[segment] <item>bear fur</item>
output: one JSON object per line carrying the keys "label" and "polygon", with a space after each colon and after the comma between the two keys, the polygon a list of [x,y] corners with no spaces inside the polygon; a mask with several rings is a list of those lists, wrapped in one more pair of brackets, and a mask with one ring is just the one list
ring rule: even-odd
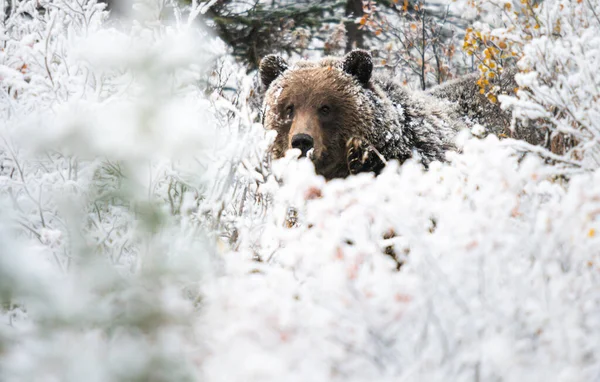
{"label": "bear fur", "polygon": [[[480,93],[480,88],[477,84],[479,77],[479,73],[472,73],[444,83],[434,87],[426,91],[427,94],[439,99],[449,101],[448,107],[454,107],[468,124],[479,124],[489,129],[494,129],[489,132],[499,136],[510,131],[510,126],[512,117],[510,113],[501,109],[500,104],[491,102],[485,95]],[[511,84],[514,89],[514,76],[503,76],[492,84],[506,90]]]}
{"label": "bear fur", "polygon": [[267,88],[263,105],[263,125],[278,132],[272,148],[273,157],[282,157],[288,149],[297,148],[313,161],[317,173],[328,179],[343,177],[360,172],[371,171],[378,173],[388,160],[397,160],[401,163],[417,154],[424,166],[434,161],[444,161],[446,151],[455,149],[453,139],[457,131],[465,126],[458,110],[428,94],[409,90],[389,78],[373,75],[373,64],[369,52],[356,49],[342,58],[328,57],[316,62],[301,61],[290,67],[280,56],[268,55],[260,63],[260,75],[262,83]]}
{"label": "bear fur", "polygon": [[[439,85],[428,90],[427,94],[448,103],[448,107],[454,108],[470,127],[475,124],[483,125],[486,129],[486,133],[493,134],[501,138],[511,138],[525,141],[534,145],[544,144],[546,138],[544,130],[534,123],[525,125],[513,120],[511,111],[501,108],[498,102],[490,102],[485,95],[480,93],[480,87],[476,84],[481,74],[472,73]],[[495,88],[496,94],[513,95],[518,85],[515,80],[516,69],[507,70],[489,82]]]}

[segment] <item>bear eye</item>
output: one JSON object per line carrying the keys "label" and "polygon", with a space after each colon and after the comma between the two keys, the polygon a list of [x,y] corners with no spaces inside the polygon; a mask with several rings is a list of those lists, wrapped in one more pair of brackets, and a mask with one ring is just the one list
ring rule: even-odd
{"label": "bear eye", "polygon": [[323,116],[327,116],[331,112],[331,108],[327,105],[324,105],[319,108],[319,113]]}
{"label": "bear eye", "polygon": [[292,118],[294,113],[294,105],[288,105],[285,109],[285,114],[286,118]]}

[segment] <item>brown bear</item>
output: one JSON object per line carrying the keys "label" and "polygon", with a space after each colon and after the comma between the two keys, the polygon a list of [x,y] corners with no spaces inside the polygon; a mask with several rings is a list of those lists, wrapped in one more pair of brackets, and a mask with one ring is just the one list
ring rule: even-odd
{"label": "brown bear", "polygon": [[263,84],[267,89],[263,106],[263,125],[278,132],[272,148],[273,157],[280,158],[289,149],[295,148],[301,150],[301,155],[312,159],[317,173],[329,179],[367,171],[378,173],[388,160],[397,160],[401,163],[416,154],[425,166],[436,160],[443,161],[447,150],[454,150],[453,139],[455,132],[465,125],[454,109],[424,93],[410,91],[391,79],[373,75],[373,63],[369,53],[362,50],[355,50],[340,58],[327,57],[317,62],[301,61],[290,67],[281,57],[273,55],[266,56],[260,63],[260,76]]}

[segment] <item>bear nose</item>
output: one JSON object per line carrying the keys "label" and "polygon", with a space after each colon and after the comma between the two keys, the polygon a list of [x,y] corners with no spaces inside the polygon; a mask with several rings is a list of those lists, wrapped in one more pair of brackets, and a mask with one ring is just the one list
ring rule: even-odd
{"label": "bear nose", "polygon": [[310,135],[306,134],[296,134],[292,138],[291,144],[293,148],[300,149],[302,153],[302,157],[306,156],[308,151],[313,148],[314,144],[314,140]]}

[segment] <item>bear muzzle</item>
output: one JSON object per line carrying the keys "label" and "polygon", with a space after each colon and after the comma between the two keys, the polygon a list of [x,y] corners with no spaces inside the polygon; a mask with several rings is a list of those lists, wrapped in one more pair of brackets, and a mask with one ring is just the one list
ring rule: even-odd
{"label": "bear muzzle", "polygon": [[288,148],[293,149],[297,149],[301,151],[301,157],[307,157],[313,161],[320,157],[325,148],[323,145],[323,133],[318,118],[313,112],[302,111],[295,114],[289,133]]}
{"label": "bear muzzle", "polygon": [[291,144],[292,148],[299,149],[301,152],[301,157],[307,157],[310,150],[314,149],[314,140],[311,136],[307,134],[301,133],[302,134],[297,134],[293,136],[291,140]]}

